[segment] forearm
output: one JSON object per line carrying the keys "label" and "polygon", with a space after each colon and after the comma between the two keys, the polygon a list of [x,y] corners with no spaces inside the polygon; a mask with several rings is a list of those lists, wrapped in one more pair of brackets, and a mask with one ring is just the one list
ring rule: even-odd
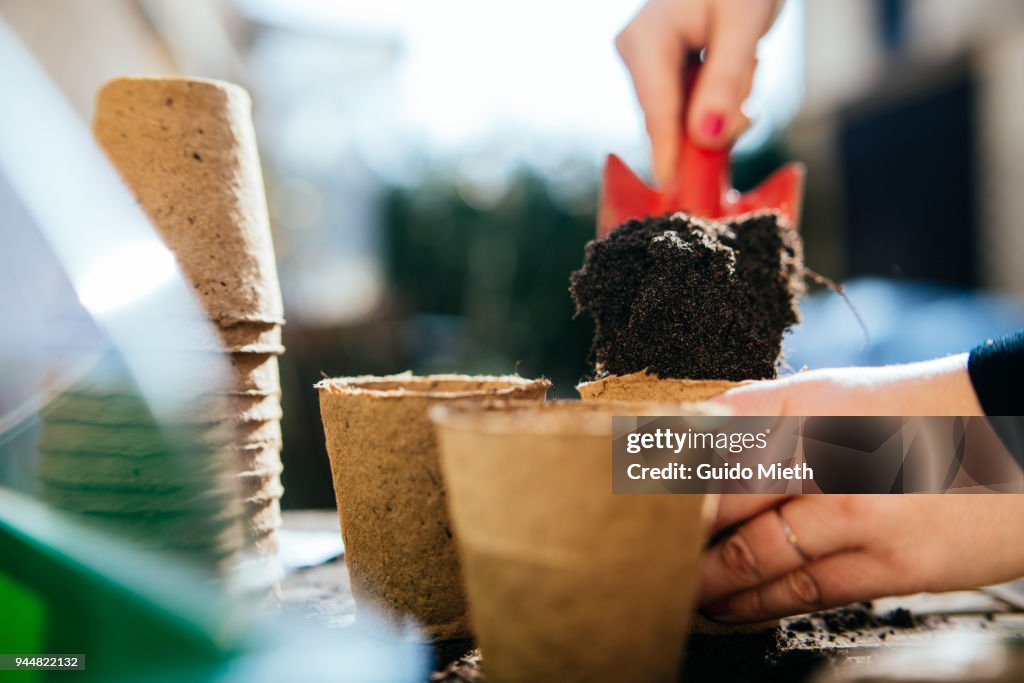
{"label": "forearm", "polygon": [[891,408],[899,408],[891,414],[914,416],[943,415],[976,416],[984,414],[968,373],[969,354],[962,353],[933,360],[885,368],[891,374],[881,385],[881,391],[895,391],[899,398],[897,403]]}

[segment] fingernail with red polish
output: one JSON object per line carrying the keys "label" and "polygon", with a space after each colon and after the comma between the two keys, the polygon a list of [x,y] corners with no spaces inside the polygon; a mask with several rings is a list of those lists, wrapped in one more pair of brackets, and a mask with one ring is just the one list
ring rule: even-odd
{"label": "fingernail with red polish", "polygon": [[713,112],[706,112],[701,119],[699,129],[702,134],[711,138],[717,138],[722,132],[724,127],[725,119],[723,113],[711,111]]}
{"label": "fingernail with red polish", "polygon": [[709,604],[702,608],[702,612],[707,616],[712,617],[718,617],[729,613],[731,609],[731,601],[728,599],[723,599]]}

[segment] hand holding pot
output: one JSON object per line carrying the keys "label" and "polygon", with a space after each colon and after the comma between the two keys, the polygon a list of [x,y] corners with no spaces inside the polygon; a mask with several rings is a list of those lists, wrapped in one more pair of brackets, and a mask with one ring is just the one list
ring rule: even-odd
{"label": "hand holding pot", "polygon": [[721,496],[716,530],[742,522],[734,531],[711,548],[702,561],[698,602],[708,616],[723,622],[747,622],[803,613],[885,596],[964,589],[1008,580],[1024,575],[1024,560],[1019,543],[1024,531],[1024,497],[1016,495],[841,495],[785,496],[744,494]]}
{"label": "hand holding pot", "polygon": [[794,374],[778,380],[752,383],[732,389],[714,398],[715,403],[727,407],[736,415],[774,416],[779,415],[814,416],[820,415],[883,416],[905,415],[924,416],[980,416],[984,413],[976,395],[967,369],[968,354],[964,353],[940,359],[892,366],[834,368],[815,370]]}

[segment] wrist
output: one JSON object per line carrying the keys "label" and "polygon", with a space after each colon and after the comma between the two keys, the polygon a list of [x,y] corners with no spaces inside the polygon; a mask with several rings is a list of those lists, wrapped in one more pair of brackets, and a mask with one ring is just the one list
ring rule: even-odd
{"label": "wrist", "polygon": [[969,353],[963,353],[912,365],[920,366],[925,384],[925,406],[930,412],[920,414],[945,415],[980,416],[985,414],[976,395],[968,370]]}

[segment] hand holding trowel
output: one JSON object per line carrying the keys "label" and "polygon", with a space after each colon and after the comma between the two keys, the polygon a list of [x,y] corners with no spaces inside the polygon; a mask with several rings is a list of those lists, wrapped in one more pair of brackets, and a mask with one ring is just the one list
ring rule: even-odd
{"label": "hand holding trowel", "polygon": [[780,364],[783,335],[799,321],[798,299],[806,290],[806,278],[830,284],[805,267],[797,227],[805,169],[799,164],[790,164],[775,172],[762,185],[743,195],[731,187],[729,151],[704,149],[693,143],[684,124],[694,85],[707,72],[698,62],[689,64],[682,87],[685,100],[679,123],[679,146],[675,178],[662,190],[644,184],[616,155],[609,156],[604,172],[596,239],[585,246],[583,266],[571,276],[570,289],[578,312],[588,311],[596,322],[591,354],[598,379],[637,377],[646,389],[672,378],[692,383],[712,380],[732,382],[776,378]]}
{"label": "hand holding trowel", "polygon": [[731,186],[729,149],[717,150],[702,149],[689,140],[686,130],[686,108],[690,102],[694,84],[700,77],[700,60],[696,57],[689,60],[684,78],[684,109],[680,121],[680,140],[676,174],[670,185],[662,189],[652,188],[641,179],[616,155],[609,154],[604,168],[597,224],[597,236],[602,238],[626,221],[678,211],[684,211],[701,218],[720,219],[760,210],[778,210],[784,220],[794,227],[798,227],[805,168],[801,163],[790,163],[777,170],[756,188],[741,194]]}

